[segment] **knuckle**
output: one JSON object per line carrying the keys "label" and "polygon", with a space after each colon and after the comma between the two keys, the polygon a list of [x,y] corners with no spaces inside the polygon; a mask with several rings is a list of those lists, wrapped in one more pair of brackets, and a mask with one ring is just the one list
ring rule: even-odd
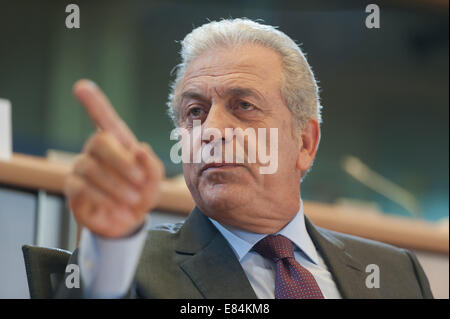
{"label": "knuckle", "polygon": [[98,165],[95,160],[90,157],[91,156],[84,156],[80,156],[77,160],[75,164],[74,169],[75,173],[76,173],[82,176],[91,176],[95,174],[98,170]]}
{"label": "knuckle", "polygon": [[115,180],[110,180],[107,187],[111,197],[111,199],[120,201],[126,201],[127,197],[127,193],[128,187]]}
{"label": "knuckle", "polygon": [[98,132],[94,134],[86,144],[85,151],[89,153],[91,153],[98,149],[103,145],[108,142],[108,138],[107,133],[102,131],[98,131]]}
{"label": "knuckle", "polygon": [[150,145],[147,145],[149,144],[143,142],[141,145],[143,151],[143,155],[144,155],[147,162],[161,173],[162,176],[166,175],[165,174],[165,166],[163,162],[161,160],[154,152]]}
{"label": "knuckle", "polygon": [[83,163],[86,155],[84,154],[82,154],[77,156],[74,162],[72,170],[73,172],[77,172],[82,165],[83,167]]}
{"label": "knuckle", "polygon": [[98,170],[98,166],[95,160],[90,159],[86,159],[85,161],[84,170],[86,175],[91,176],[95,175]]}
{"label": "knuckle", "polygon": [[151,146],[148,144],[144,142],[143,142],[141,143],[140,144],[140,148],[142,152],[143,153],[144,153],[147,158],[150,157],[156,157],[156,156]]}
{"label": "knuckle", "polygon": [[152,153],[153,151],[150,145],[144,142],[142,142],[141,145],[143,149],[147,152]]}
{"label": "knuckle", "polygon": [[70,174],[65,178],[64,183],[64,188],[63,186],[64,194],[69,198],[73,198],[77,197],[81,195],[83,191],[83,182],[77,178],[74,174]]}
{"label": "knuckle", "polygon": [[98,136],[98,132],[94,134],[93,134],[85,143],[83,147],[83,152],[89,152],[91,148],[92,150],[93,145],[95,142]]}
{"label": "knuckle", "polygon": [[98,147],[100,145],[105,143],[107,138],[105,132],[99,131],[101,132],[96,133],[96,134],[93,139],[93,147]]}

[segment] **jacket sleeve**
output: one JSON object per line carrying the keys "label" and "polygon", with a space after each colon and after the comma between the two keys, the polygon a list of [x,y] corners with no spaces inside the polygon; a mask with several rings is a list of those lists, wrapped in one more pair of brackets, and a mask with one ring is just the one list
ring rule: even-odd
{"label": "jacket sleeve", "polygon": [[[68,264],[77,265],[71,269],[77,270],[77,274],[71,273],[66,273],[56,292],[55,298],[125,298],[135,296],[134,290],[134,277],[139,258],[146,238],[146,227],[142,227],[136,233],[128,237],[114,240],[101,238],[93,234],[86,229],[83,230],[80,247],[76,249],[69,260]],[[66,285],[67,280],[78,280],[78,285]],[[67,277],[72,275],[72,279]]]}
{"label": "jacket sleeve", "polygon": [[[69,288],[65,285],[67,277],[71,274],[66,273],[63,280],[59,284],[55,292],[54,299],[86,299],[86,295],[82,280],[80,280],[80,284],[79,288]],[[134,299],[139,298],[137,292],[136,287],[134,282],[133,282],[127,292],[121,299]],[[78,265],[78,259],[79,249],[77,248],[73,253],[68,262],[68,264],[73,264]]]}
{"label": "jacket sleeve", "polygon": [[[58,287],[54,296],[54,298],[59,299],[79,299],[83,298],[83,285],[80,277],[80,287],[78,288],[68,288],[66,285],[66,280],[68,279],[69,273],[65,273],[63,280],[60,282]],[[78,266],[78,257],[79,249],[77,248],[72,254],[68,262],[68,265],[73,264]]]}

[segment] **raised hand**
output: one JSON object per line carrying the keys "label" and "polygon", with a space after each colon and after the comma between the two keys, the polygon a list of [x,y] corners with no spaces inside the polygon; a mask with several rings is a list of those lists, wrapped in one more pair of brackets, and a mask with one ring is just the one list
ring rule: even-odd
{"label": "raised hand", "polygon": [[131,234],[144,223],[147,212],[155,207],[158,201],[160,193],[160,183],[164,175],[164,166],[148,144],[138,142],[135,136],[117,114],[109,101],[97,85],[88,80],[80,80],[74,86],[73,91],[75,96],[83,105],[92,121],[98,128],[97,132],[86,142],[82,153],[77,159],[70,174],[66,177],[64,191],[76,220],[84,227],[101,236],[109,238],[118,238]]}

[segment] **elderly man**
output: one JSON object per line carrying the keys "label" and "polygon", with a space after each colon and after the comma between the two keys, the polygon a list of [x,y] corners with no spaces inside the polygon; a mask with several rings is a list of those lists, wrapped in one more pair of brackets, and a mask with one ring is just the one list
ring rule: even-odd
{"label": "elderly man", "polygon": [[[209,23],[193,30],[182,42],[181,61],[169,100],[169,110],[176,126],[191,132],[197,120],[202,130],[213,129],[221,133],[221,137],[201,137],[200,149],[214,142],[224,149],[238,138],[224,134],[227,128],[276,129],[278,166],[272,174],[262,174],[260,168],[266,166],[260,160],[248,161],[248,149],[244,153],[246,161],[229,163],[218,161],[211,163],[188,161],[183,162],[184,176],[196,206],[185,222],[146,230],[146,213],[155,207],[164,170],[163,165],[148,145],[138,142],[132,133],[118,117],[107,99],[96,85],[86,80],[78,81],[73,91],[99,129],[87,143],[66,183],[65,192],[76,219],[84,227],[80,245],[69,262],[80,265],[81,289],[60,286],[58,297],[114,298],[119,297],[172,298],[432,298],[429,284],[419,263],[411,252],[383,244],[314,227],[304,214],[301,198],[301,180],[313,163],[320,139],[320,106],[317,86],[312,72],[301,50],[288,36],[272,27],[244,19],[235,19]],[[380,275],[379,285],[369,285],[366,270],[367,265],[376,265]],[[246,135],[245,146],[252,146]]]}

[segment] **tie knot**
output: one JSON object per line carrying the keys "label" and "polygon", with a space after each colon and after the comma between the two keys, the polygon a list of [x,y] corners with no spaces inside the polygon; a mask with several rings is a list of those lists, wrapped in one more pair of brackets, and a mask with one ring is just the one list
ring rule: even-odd
{"label": "tie knot", "polygon": [[294,247],[292,242],[287,238],[281,235],[268,235],[257,243],[253,248],[257,252],[261,255],[266,258],[272,259],[275,263],[284,258],[294,257]]}

